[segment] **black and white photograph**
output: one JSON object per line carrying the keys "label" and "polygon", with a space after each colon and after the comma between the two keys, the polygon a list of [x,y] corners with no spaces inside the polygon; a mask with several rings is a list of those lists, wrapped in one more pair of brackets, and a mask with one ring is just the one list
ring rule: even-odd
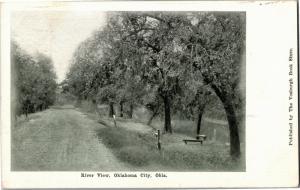
{"label": "black and white photograph", "polygon": [[[163,2],[58,2],[37,4],[7,3],[2,6],[2,26],[1,90],[3,103],[1,109],[3,144],[4,186],[19,188],[58,188],[71,187],[75,188],[98,187],[148,188],[159,187],[191,188],[202,187],[265,187],[292,186],[296,183],[298,174],[293,168],[298,168],[297,159],[298,138],[297,101],[297,65],[296,26],[293,20],[295,14],[290,14],[294,7],[293,0],[288,3],[238,2]],[[282,19],[273,19],[279,11]]]}
{"label": "black and white photograph", "polygon": [[137,170],[150,171],[241,171],[245,170],[245,95],[245,26],[246,16],[244,12],[104,12],[87,13],[49,12],[45,13],[27,12],[15,12],[12,17],[11,56],[12,62],[12,108],[13,112],[12,131],[12,170],[21,171],[133,171]]}

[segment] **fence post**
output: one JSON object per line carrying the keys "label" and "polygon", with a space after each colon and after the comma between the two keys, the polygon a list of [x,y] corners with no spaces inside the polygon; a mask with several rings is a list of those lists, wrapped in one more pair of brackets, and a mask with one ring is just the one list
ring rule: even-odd
{"label": "fence post", "polygon": [[213,134],[213,141],[215,142],[217,138],[217,134],[215,133],[217,133],[216,129],[214,129]]}
{"label": "fence post", "polygon": [[117,127],[116,122],[115,115],[113,115],[114,125],[116,127]]}

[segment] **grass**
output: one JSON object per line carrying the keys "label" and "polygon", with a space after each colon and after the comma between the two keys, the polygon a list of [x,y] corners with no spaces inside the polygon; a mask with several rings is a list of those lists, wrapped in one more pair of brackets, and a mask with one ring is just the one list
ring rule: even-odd
{"label": "grass", "polygon": [[107,127],[98,130],[97,133],[99,138],[106,146],[112,150],[116,157],[120,160],[136,167],[147,168],[148,171],[153,165],[159,166],[166,171],[239,171],[243,171],[245,168],[243,161],[233,161],[229,155],[229,147],[225,145],[221,144],[204,143],[204,145],[196,144],[191,144],[185,145],[182,141],[182,136],[176,134],[168,135],[164,135],[162,138],[162,149],[160,152],[156,146],[156,138],[151,134],[144,134],[124,129],[124,128]]}
{"label": "grass", "polygon": [[[111,119],[104,117],[100,117],[87,109],[90,106],[86,106],[87,108],[82,109],[90,119],[96,120],[107,127],[96,130],[99,138],[107,147],[111,149],[113,153],[119,160],[131,165],[135,168],[139,168],[146,171],[157,171],[157,169],[167,171],[245,171],[245,160],[244,156],[238,161],[233,161],[229,155],[229,146],[225,143],[229,141],[229,135],[228,126],[222,126],[218,124],[212,123],[204,119],[202,120],[201,133],[207,135],[208,139],[203,145],[197,143],[185,145],[182,140],[188,138],[195,138],[196,130],[196,121],[182,120],[176,119],[171,121],[174,133],[172,135],[164,134],[161,139],[162,145],[162,151],[157,150],[157,138],[152,134],[155,129],[163,129],[163,120],[156,118],[150,127],[145,125],[146,118],[138,117],[142,112],[136,111],[134,119],[127,119],[117,118],[117,127],[115,127]],[[214,129],[216,129],[217,140],[212,140]],[[244,146],[241,146],[243,156],[244,154]]]}
{"label": "grass", "polygon": [[155,142],[155,137],[153,136],[137,133],[121,128],[106,127],[108,128],[102,128],[97,131],[97,133],[102,142],[109,148],[113,150],[117,158],[130,164],[137,166],[144,166],[149,164],[149,161],[153,159],[156,152],[158,157],[158,153],[156,150],[155,144],[152,142]]}

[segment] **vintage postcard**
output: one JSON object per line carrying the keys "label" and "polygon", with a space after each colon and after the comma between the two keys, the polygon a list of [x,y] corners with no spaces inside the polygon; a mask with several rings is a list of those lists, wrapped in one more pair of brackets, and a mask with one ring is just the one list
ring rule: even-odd
{"label": "vintage postcard", "polygon": [[1,100],[2,188],[203,188],[296,187],[299,179],[298,152],[298,93],[297,1],[103,1],[99,2],[57,1],[38,1],[30,3],[1,2]]}

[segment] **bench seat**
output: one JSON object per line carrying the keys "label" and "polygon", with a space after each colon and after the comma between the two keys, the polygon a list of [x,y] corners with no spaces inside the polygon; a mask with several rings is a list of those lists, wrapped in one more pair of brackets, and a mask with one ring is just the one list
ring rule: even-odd
{"label": "bench seat", "polygon": [[202,146],[204,140],[205,142],[206,139],[206,135],[198,135],[197,134],[196,139],[185,139],[183,140],[186,145],[188,141],[189,142],[200,142]]}
{"label": "bench seat", "polygon": [[194,139],[185,139],[183,140],[186,145],[188,141],[189,142],[201,142],[199,143],[203,144],[203,140],[201,139],[202,140],[198,139],[200,140]]}

